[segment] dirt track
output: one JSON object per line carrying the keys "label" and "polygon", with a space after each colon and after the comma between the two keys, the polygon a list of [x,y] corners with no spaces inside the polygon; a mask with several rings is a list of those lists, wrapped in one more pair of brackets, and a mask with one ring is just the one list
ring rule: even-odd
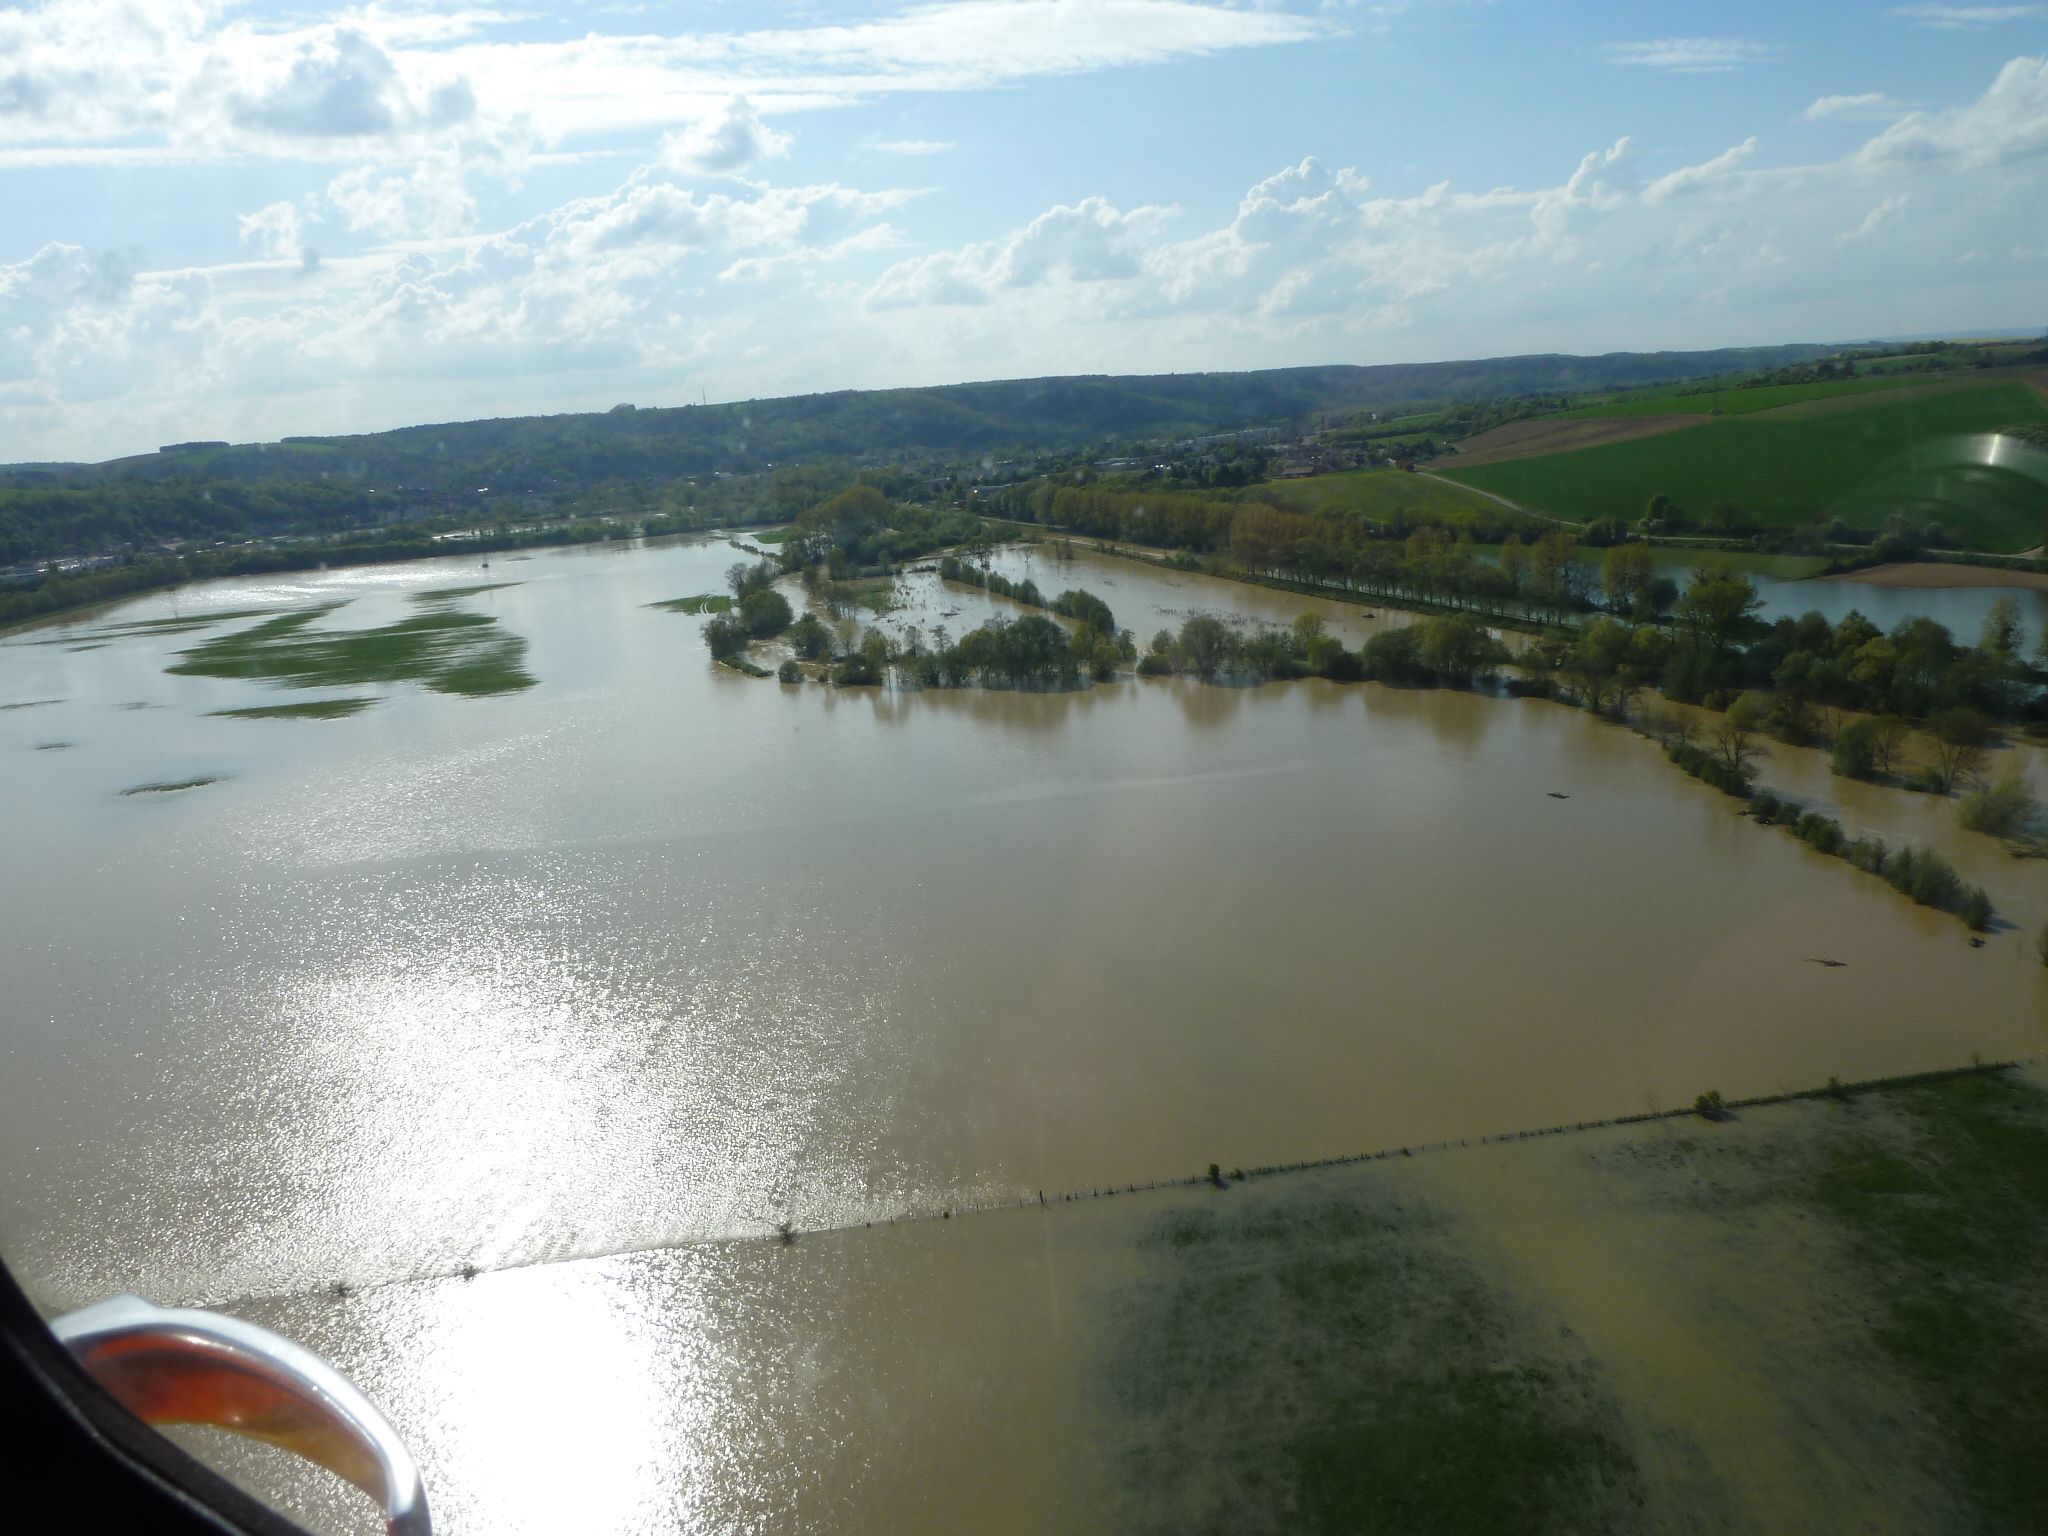
{"label": "dirt track", "polygon": [[1594,447],[1701,425],[1713,418],[1702,414],[1599,418],[1548,418],[1515,422],[1481,433],[1459,444],[1456,456],[1445,465],[1446,469]]}
{"label": "dirt track", "polygon": [[2021,588],[2048,591],[2048,574],[2009,570],[1992,567],[1939,562],[1912,562],[1878,566],[1815,579],[1830,582],[1852,582],[1888,588],[1933,589],[1984,587]]}

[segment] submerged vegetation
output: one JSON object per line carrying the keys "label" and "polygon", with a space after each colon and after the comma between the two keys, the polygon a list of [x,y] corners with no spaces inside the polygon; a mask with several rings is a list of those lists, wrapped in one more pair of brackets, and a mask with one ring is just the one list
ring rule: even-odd
{"label": "submerged vegetation", "polygon": [[1967,885],[1948,862],[1930,850],[1907,847],[1889,848],[1880,836],[1850,837],[1837,821],[1763,790],[1751,795],[1749,810],[1759,825],[1781,825],[1818,852],[1838,857],[1858,868],[1885,879],[1896,889],[1919,904],[1956,913],[1973,931],[1988,928],[1993,911],[1989,896],[1981,887]]}
{"label": "submerged vegetation", "polygon": [[707,613],[717,614],[724,612],[733,606],[733,597],[720,593],[707,593],[688,597],[659,601],[648,605],[667,611],[692,615]]}
{"label": "submerged vegetation", "polygon": [[1103,1312],[1097,1382],[1121,1497],[1118,1529],[1183,1533],[1458,1533],[1887,1528],[1956,1535],[2048,1529],[2048,1488],[2038,1475],[2048,1404],[2038,1387],[2048,1364],[2048,1094],[2019,1071],[1987,1068],[1814,1091],[1767,1105],[1700,1093],[1691,1125],[1670,1117],[1551,1142],[1445,1151],[1432,1167],[1399,1159],[1245,1184],[1219,1178],[1144,1225],[1130,1271]]}
{"label": "submerged vegetation", "polygon": [[267,619],[247,628],[211,639],[181,653],[181,660],[167,670],[184,675],[261,680],[288,687],[310,688],[415,681],[433,691],[475,697],[516,691],[533,686],[535,680],[522,669],[526,640],[501,630],[494,617],[459,610],[453,604],[484,587],[414,594],[413,602],[425,611],[382,627],[360,630],[319,629],[311,626],[345,605],[330,602]]}
{"label": "submerged vegetation", "polygon": [[153,782],[136,785],[120,792],[123,797],[169,794],[207,786],[222,781],[222,775],[193,776],[182,780]]}
{"label": "submerged vegetation", "polygon": [[1585,1353],[1496,1285],[1449,1240],[1444,1217],[1389,1181],[1351,1176],[1310,1192],[1242,1191],[1156,1221],[1142,1248],[1146,1277],[1127,1287],[1105,1371],[1123,1474],[1135,1505],[1121,1529],[1180,1533],[1392,1533],[1597,1532],[1635,1529],[1641,1492],[1617,1398]]}
{"label": "submerged vegetation", "polygon": [[212,717],[254,720],[271,719],[337,719],[353,717],[379,701],[375,696],[354,696],[340,698],[303,701],[294,703],[220,710],[209,712]]}

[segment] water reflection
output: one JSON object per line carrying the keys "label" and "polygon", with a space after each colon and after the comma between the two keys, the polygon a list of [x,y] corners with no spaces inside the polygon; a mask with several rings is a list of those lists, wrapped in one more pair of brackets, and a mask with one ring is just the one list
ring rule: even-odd
{"label": "water reflection", "polygon": [[[476,701],[396,689],[377,709],[312,728],[216,719],[266,699],[260,681],[174,673],[187,615],[353,601],[373,630],[459,578],[454,566],[236,583],[163,598],[128,604],[133,628],[101,651],[6,648],[0,697],[50,705],[0,714],[0,756],[13,772],[0,830],[25,878],[0,889],[6,1019],[0,1039],[0,1244],[50,1306],[135,1287],[168,1301],[293,1292],[840,1223],[1060,1188],[1596,1116],[1717,1086],[1730,1093],[2039,1050],[2045,979],[2015,933],[1969,951],[1953,919],[1923,913],[1849,867],[1749,826],[1640,739],[1545,702],[1319,682],[1227,688],[1176,677],[1052,692],[791,689],[710,666],[694,620],[644,604],[716,585],[732,551],[703,543],[524,562],[521,583],[483,596],[548,686]],[[1173,609],[1226,606],[1276,624],[1313,605],[1355,646],[1376,624],[1355,608],[1087,556],[1058,580],[1105,593],[1141,636]],[[1976,843],[1955,858],[2023,929],[2048,919],[2047,871]],[[1884,837],[1971,842],[1928,799],[1859,785],[1832,793]],[[917,580],[902,618],[954,608],[956,632],[1011,604]],[[1793,794],[1829,793],[1825,765],[1785,752],[1764,777]],[[121,787],[217,775],[203,793],[119,800]],[[1850,967],[1815,978],[1805,952],[1841,955]]]}

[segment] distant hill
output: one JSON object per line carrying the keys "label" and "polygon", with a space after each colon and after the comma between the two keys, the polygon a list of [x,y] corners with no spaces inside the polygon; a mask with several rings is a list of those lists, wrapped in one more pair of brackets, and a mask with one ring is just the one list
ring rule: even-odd
{"label": "distant hill", "polygon": [[1578,393],[1788,366],[1828,355],[1824,345],[1791,345],[1697,352],[1613,353],[1588,358],[1555,354],[1451,362],[1144,376],[1070,376],[910,389],[826,393],[713,405],[447,423],[350,436],[288,438],[279,444],[179,444],[160,452],[101,463],[0,466],[0,486],[81,485],[112,479],[197,478],[251,482],[341,479],[391,490],[453,491],[488,484],[497,492],[539,494],[607,481],[750,472],[801,460],[1049,453],[1118,438],[1147,438],[1304,421],[1312,415],[1537,394]]}

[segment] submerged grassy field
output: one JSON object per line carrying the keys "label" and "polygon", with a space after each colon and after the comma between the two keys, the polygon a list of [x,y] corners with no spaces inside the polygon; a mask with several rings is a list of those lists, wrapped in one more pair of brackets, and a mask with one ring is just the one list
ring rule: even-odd
{"label": "submerged grassy field", "polygon": [[213,717],[256,720],[267,719],[336,719],[353,717],[379,700],[373,696],[352,696],[340,698],[304,701],[286,704],[229,709],[209,712]]}
{"label": "submerged grassy field", "polygon": [[1137,1242],[1138,1270],[1106,1307],[1100,1393],[1126,1503],[1120,1529],[1168,1532],[2037,1532],[2048,1527],[2048,1172],[2048,1092],[2019,1072],[1988,1070],[1739,1111],[1717,1124],[1692,1117],[1240,1183],[1154,1216]]}
{"label": "submerged grassy field", "polygon": [[2020,423],[2048,421],[2048,400],[2024,383],[2006,382],[1897,399],[1876,391],[1867,404],[1815,413],[1731,416],[1682,431],[1566,453],[1465,467],[1447,466],[1437,472],[1551,515],[1581,520],[1611,517],[1631,523],[1642,516],[1650,496],[1664,493],[1694,520],[1721,504],[1733,505],[1759,523],[1795,524],[1837,514],[1856,527],[1877,528],[1894,510],[1966,528],[1981,548],[2011,552],[2040,542],[2046,498],[2034,482],[1956,463],[1947,441]]}
{"label": "submerged grassy field", "polygon": [[[312,627],[346,604],[327,603],[272,617],[181,652],[181,660],[166,670],[175,674],[260,680],[294,688],[348,687],[404,681],[416,681],[432,691],[473,697],[512,692],[535,685],[523,668],[526,640],[503,631],[492,616],[462,611],[454,605],[463,599],[508,583],[418,592],[412,600],[424,611],[388,625],[354,631]],[[369,701],[328,700],[261,711],[227,711],[247,718],[297,714],[329,718],[364,707]]]}

